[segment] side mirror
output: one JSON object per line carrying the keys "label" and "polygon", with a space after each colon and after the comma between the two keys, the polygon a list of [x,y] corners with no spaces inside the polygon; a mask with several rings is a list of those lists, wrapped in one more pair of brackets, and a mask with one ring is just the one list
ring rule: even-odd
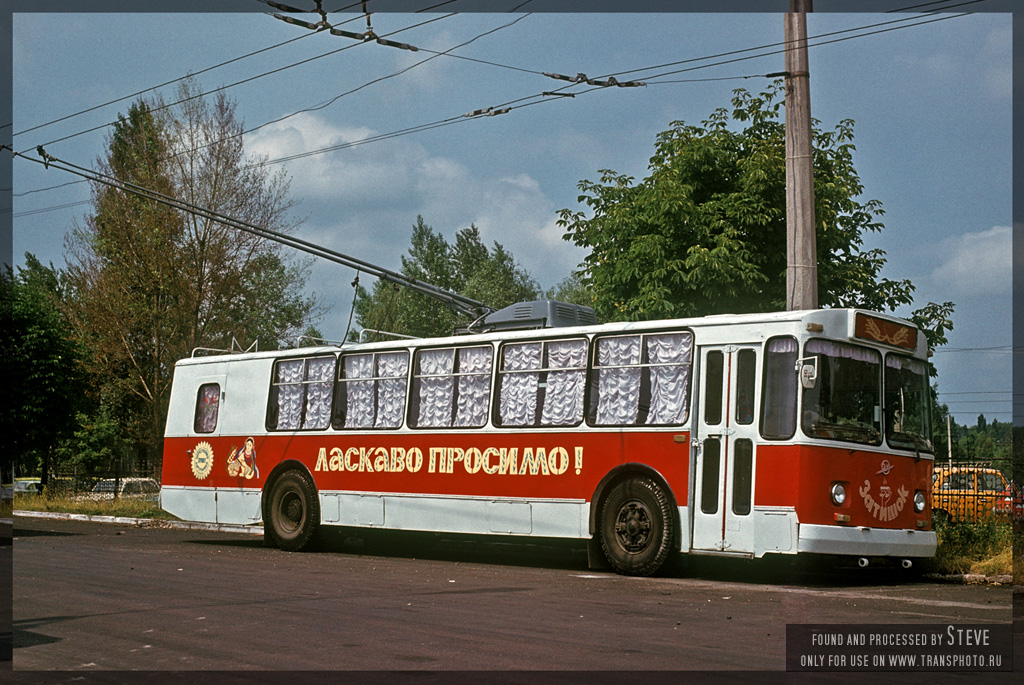
{"label": "side mirror", "polygon": [[818,370],[817,366],[818,360],[818,356],[814,356],[798,360],[796,363],[796,370],[799,375],[802,387],[806,389],[811,389],[815,387],[818,374]]}

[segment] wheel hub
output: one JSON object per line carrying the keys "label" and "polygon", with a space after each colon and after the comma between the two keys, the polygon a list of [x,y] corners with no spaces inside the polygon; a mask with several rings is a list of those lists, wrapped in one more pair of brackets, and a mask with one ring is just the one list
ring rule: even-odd
{"label": "wheel hub", "polygon": [[618,513],[615,525],[615,529],[619,542],[625,550],[631,553],[641,552],[649,545],[651,537],[652,519],[650,512],[644,504],[637,500],[632,500],[623,504]]}
{"label": "wheel hub", "polygon": [[298,497],[292,494],[283,499],[280,510],[287,522],[293,524],[297,524],[301,521],[303,513],[303,508],[302,503]]}

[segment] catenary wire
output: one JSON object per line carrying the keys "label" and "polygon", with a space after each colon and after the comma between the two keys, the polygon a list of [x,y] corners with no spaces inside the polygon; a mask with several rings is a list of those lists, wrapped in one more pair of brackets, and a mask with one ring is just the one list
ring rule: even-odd
{"label": "catenary wire", "polygon": [[[171,103],[163,104],[152,111],[164,109],[240,85],[324,58],[358,46],[364,43],[355,43],[287,65],[229,84],[215,88],[203,93]],[[40,145],[47,146],[112,126],[115,122],[107,123],[43,143]],[[455,12],[437,17],[388,33],[387,36],[395,35],[401,32],[455,16]],[[33,146],[22,151],[27,152],[35,148]]]}
{"label": "catenary wire", "polygon": [[[465,115],[460,115],[395,131],[341,144],[294,154],[261,162],[260,167],[276,164],[380,141],[446,126],[469,120]],[[819,35],[808,39],[808,47],[812,47],[874,35],[900,29],[914,27],[943,20],[967,16],[971,13],[961,13],[917,22],[842,38],[812,43],[813,39],[898,23],[912,21],[920,17],[916,17],[868,25]],[[527,96],[503,103],[489,109],[496,110],[505,108],[516,109],[557,99],[559,97],[546,97],[559,95],[564,90],[571,88],[577,84],[571,84],[548,92]],[[615,76],[646,71],[658,68],[747,52],[787,44],[783,42],[759,47],[724,53],[702,58],[695,58],[648,67],[609,74],[601,77]],[[677,70],[648,77],[648,80],[674,74],[770,56],[787,51],[785,49],[748,56],[740,58]],[[601,86],[577,92],[573,96],[606,89]],[[536,101],[523,104],[516,104],[534,99]],[[750,76],[729,78],[752,78]],[[976,2],[981,0],[971,0]]]}

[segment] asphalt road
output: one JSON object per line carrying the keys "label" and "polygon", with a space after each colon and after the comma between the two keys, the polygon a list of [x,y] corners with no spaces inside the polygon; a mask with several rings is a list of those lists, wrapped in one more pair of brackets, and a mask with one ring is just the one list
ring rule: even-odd
{"label": "asphalt road", "polygon": [[297,554],[264,547],[261,536],[25,518],[16,518],[13,547],[13,663],[15,671],[208,670],[606,670],[785,671],[786,624],[808,623],[919,624],[1005,624],[1011,621],[1012,593],[1009,587],[931,583],[877,572],[806,573],[778,564],[700,561],[668,577],[631,578],[587,570],[585,550],[576,545],[529,545],[445,539],[429,550],[413,546],[407,538],[386,536],[365,542],[342,535],[329,540],[324,551]]}

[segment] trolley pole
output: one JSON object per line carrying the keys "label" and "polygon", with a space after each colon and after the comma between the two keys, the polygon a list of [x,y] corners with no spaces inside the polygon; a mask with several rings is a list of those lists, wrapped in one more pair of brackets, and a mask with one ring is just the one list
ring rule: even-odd
{"label": "trolley pole", "polygon": [[812,0],[790,0],[790,12],[785,15],[785,39],[787,46],[785,61],[786,76],[785,123],[786,149],[787,281],[787,310],[817,309],[818,305],[817,289],[817,262],[816,247],[808,60],[806,40],[806,12],[812,11]]}

